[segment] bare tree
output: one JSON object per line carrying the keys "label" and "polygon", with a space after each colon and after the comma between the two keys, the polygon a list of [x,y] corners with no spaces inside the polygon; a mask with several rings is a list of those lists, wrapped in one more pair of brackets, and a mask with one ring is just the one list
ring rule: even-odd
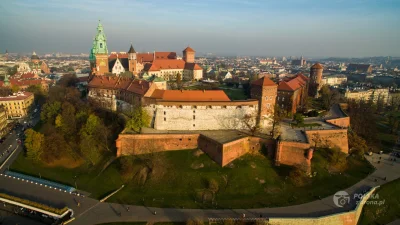
{"label": "bare tree", "polygon": [[247,114],[243,117],[242,122],[245,126],[248,132],[249,131],[251,135],[252,136],[253,136],[260,130],[260,126],[258,120],[259,122],[259,117],[260,116],[251,114]]}

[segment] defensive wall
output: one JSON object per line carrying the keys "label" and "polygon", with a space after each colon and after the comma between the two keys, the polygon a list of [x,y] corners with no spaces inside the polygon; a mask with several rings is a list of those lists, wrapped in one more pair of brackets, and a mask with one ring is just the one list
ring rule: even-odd
{"label": "defensive wall", "polygon": [[133,155],[144,154],[152,152],[157,152],[181,150],[195,149],[198,148],[209,155],[211,159],[220,165],[224,166],[247,153],[253,151],[260,151],[264,145],[267,153],[271,158],[274,156],[275,148],[275,140],[256,137],[243,137],[226,143],[222,143],[207,136],[202,134],[120,134],[116,142],[117,150],[117,157],[129,155]]}
{"label": "defensive wall", "polygon": [[348,140],[347,129],[338,129],[336,130],[308,130],[304,132],[307,140],[306,142],[282,141],[278,141],[276,151],[275,163],[278,165],[282,164],[289,165],[306,165],[310,166],[313,155],[313,151],[315,147],[321,147],[338,148],[343,152],[347,154],[349,149],[348,148]]}
{"label": "defensive wall", "polygon": [[219,130],[246,129],[246,125],[244,121],[245,116],[249,115],[252,119],[245,121],[251,124],[255,124],[258,111],[258,100],[245,100],[243,101],[219,102],[181,102],[161,101],[157,101],[144,107],[152,119],[151,127],[157,130]]}
{"label": "defensive wall", "polygon": [[364,206],[373,193],[374,193],[379,186],[373,188],[368,192],[364,196],[359,203],[354,209],[347,212],[338,213],[325,216],[308,218],[307,217],[291,218],[269,218],[268,224],[273,225],[307,225],[311,224],[316,225],[357,225]]}

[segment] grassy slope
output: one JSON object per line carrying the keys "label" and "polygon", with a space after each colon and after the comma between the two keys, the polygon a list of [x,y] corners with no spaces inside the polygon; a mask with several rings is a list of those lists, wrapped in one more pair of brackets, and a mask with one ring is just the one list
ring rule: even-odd
{"label": "grassy slope", "polygon": [[386,224],[390,222],[400,218],[400,193],[399,195],[400,187],[400,179],[396,179],[398,180],[393,181],[382,186],[377,192],[379,196],[379,201],[384,200],[384,204],[380,206],[378,205],[371,205],[366,204],[358,224],[363,225],[382,224]]}
{"label": "grassy slope", "polygon": [[39,177],[39,173],[43,178],[75,187],[75,181],[74,177],[77,176],[77,183],[78,189],[84,190],[92,193],[91,197],[98,198],[120,187],[122,184],[118,171],[114,163],[98,177],[97,176],[101,169],[100,166],[88,169],[85,165],[74,169],[69,169],[62,167],[47,167],[42,164],[35,163],[28,159],[21,153],[9,169],[12,170],[34,176]]}
{"label": "grassy slope", "polygon": [[[318,172],[311,185],[300,188],[292,186],[289,180],[285,180],[290,168],[285,166],[275,167],[269,159],[259,155],[247,155],[238,160],[234,161],[234,168],[221,168],[204,154],[199,157],[194,157],[192,151],[187,151],[176,151],[161,153],[165,154],[170,166],[166,168],[166,175],[157,181],[150,180],[146,182],[144,186],[140,186],[134,182],[130,182],[124,189],[110,199],[109,201],[128,204],[143,204],[142,200],[144,197],[146,206],[198,208],[205,208],[216,207],[207,202],[194,201],[196,192],[207,188],[207,180],[212,178],[218,181],[220,187],[215,199],[218,204],[218,208],[243,208],[283,206],[302,203],[315,200],[320,196],[329,196],[339,189],[343,189],[352,185],[367,175],[371,170],[367,163],[351,159],[353,166],[343,175],[330,175],[323,166],[326,161],[321,153],[316,152],[313,161],[313,171]],[[118,188],[122,183],[118,170],[118,165],[116,161],[97,178],[99,168],[93,168],[89,170],[84,167],[73,169],[66,169],[58,167],[49,169],[42,165],[34,164],[21,155],[20,155],[10,169],[37,176],[41,173],[42,177],[74,186],[74,176],[78,175],[77,188],[93,193],[93,197],[98,198]],[[190,167],[192,163],[204,163],[204,168],[194,170]],[[229,176],[228,186],[224,182],[223,175]],[[265,180],[263,185],[259,180]]]}

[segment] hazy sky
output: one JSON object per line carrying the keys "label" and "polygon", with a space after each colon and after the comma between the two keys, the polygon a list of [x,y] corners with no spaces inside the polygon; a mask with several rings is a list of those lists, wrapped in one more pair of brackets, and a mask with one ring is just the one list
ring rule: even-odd
{"label": "hazy sky", "polygon": [[128,51],[131,41],[137,51],[176,51],[180,53],[188,44],[199,53],[209,53],[229,55],[304,56],[310,57],[329,56],[400,56],[400,0],[250,0],[86,0],[55,0],[51,1],[25,0],[0,0],[0,51],[19,52],[30,52],[34,50],[40,53],[54,52],[89,53],[99,18],[103,24],[107,38],[109,51]]}

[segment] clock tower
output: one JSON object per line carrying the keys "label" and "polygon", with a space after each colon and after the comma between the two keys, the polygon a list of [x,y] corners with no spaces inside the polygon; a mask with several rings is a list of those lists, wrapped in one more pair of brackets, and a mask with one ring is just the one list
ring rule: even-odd
{"label": "clock tower", "polygon": [[99,20],[99,23],[97,29],[97,33],[94,39],[92,48],[90,54],[90,58],[89,56],[92,72],[93,70],[96,75],[104,75],[104,74],[109,72],[108,56],[108,52],[106,40],[107,40],[105,35],[103,26],[102,25]]}

